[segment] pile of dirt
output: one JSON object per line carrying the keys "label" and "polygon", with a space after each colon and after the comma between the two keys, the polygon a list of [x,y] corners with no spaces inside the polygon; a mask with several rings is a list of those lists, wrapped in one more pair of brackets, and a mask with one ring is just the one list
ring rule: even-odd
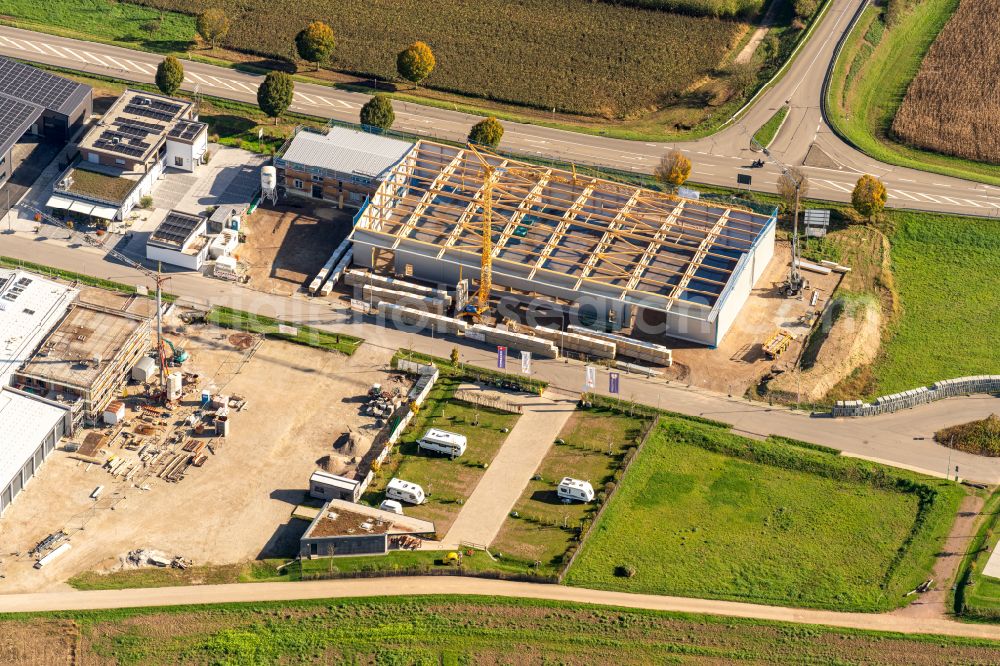
{"label": "pile of dirt", "polygon": [[995,413],[984,419],[943,429],[934,434],[934,438],[939,444],[965,452],[986,456],[995,457],[1000,456],[1000,418]]}
{"label": "pile of dirt", "polygon": [[785,401],[815,402],[820,400],[857,368],[871,363],[877,356],[880,345],[882,316],[879,307],[873,303],[861,302],[845,308],[833,323],[811,367],[801,371],[785,372],[769,382],[768,391],[776,399]]}

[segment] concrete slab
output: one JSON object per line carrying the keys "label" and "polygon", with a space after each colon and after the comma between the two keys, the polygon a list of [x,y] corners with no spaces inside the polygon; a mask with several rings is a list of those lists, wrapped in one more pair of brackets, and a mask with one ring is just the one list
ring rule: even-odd
{"label": "concrete slab", "polygon": [[1000,555],[998,555],[999,549],[994,549],[990,556],[990,557],[982,571],[983,574],[987,576],[1000,579]]}
{"label": "concrete slab", "polygon": [[483,545],[492,543],[523,490],[539,466],[575,407],[575,401],[544,394],[542,396],[518,397],[524,410],[501,449],[467,501],[455,522],[442,541],[444,548],[455,548],[462,542]]}

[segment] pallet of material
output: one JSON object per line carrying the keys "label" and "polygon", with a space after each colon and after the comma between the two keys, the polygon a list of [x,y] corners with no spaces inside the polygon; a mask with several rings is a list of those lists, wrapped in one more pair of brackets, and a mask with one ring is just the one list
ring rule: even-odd
{"label": "pallet of material", "polygon": [[763,343],[762,348],[765,354],[771,359],[775,359],[783,353],[794,339],[792,334],[783,330],[778,330],[773,333],[771,337]]}
{"label": "pallet of material", "polygon": [[190,453],[196,456],[204,450],[206,443],[202,441],[193,440],[189,440],[183,447],[183,451]]}
{"label": "pallet of material", "polygon": [[412,293],[425,297],[436,298],[443,300],[450,306],[452,300],[447,291],[426,286],[356,269],[349,269],[344,272],[344,283],[348,286],[360,287],[367,284],[373,286],[391,290]]}
{"label": "pallet of material", "polygon": [[585,336],[615,342],[617,347],[617,356],[622,356],[667,367],[672,366],[672,350],[661,345],[631,338],[622,335],[592,330],[578,325],[569,325],[569,331]]}
{"label": "pallet of material", "polygon": [[510,349],[529,352],[534,356],[540,358],[558,358],[559,354],[558,349],[553,343],[545,339],[533,336],[500,329],[481,324],[477,324],[469,327],[466,332],[466,337],[492,345],[506,346]]}
{"label": "pallet of material", "polygon": [[827,260],[821,260],[820,263],[823,266],[829,268],[834,272],[841,273],[848,273],[851,269],[846,266],[840,265],[836,262],[831,261]]}
{"label": "pallet of material", "polygon": [[616,343],[608,340],[603,340],[574,333],[557,330],[540,326],[536,326],[530,329],[537,336],[550,341],[563,350],[569,350],[597,358],[613,359],[617,351]]}
{"label": "pallet of material", "polygon": [[397,305],[383,301],[378,304],[378,316],[382,319],[388,320],[412,326],[420,326],[424,328],[433,327],[435,332],[454,334],[464,333],[469,325],[464,321]]}
{"label": "pallet of material", "polygon": [[795,265],[803,270],[813,272],[824,275],[828,275],[832,272],[831,268],[805,261],[798,260]]}

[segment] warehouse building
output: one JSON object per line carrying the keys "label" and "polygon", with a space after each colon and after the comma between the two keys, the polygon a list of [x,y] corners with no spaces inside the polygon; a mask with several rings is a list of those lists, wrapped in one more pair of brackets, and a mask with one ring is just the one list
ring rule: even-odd
{"label": "warehouse building", "polygon": [[27,135],[52,143],[65,144],[86,123],[92,112],[92,89],[88,86],[0,56],[0,187],[7,182],[27,153],[15,150],[16,145]]}
{"label": "warehouse building", "polygon": [[414,143],[337,126],[323,133],[304,127],[297,128],[295,135],[282,148],[274,162],[278,172],[278,182],[282,184],[287,194],[325,200],[335,203],[338,208],[359,208],[371,196],[384,180],[389,171],[412,149]]}
{"label": "warehouse building", "polygon": [[0,268],[0,387],[9,385],[12,375],[21,365],[29,360],[43,339],[60,321],[79,294],[78,290],[21,270],[11,270]]}
{"label": "warehouse building", "polygon": [[19,388],[42,395],[49,399],[72,404],[74,423],[83,420],[91,424],[100,419],[104,408],[114,399],[128,379],[130,371],[151,348],[151,318],[127,311],[116,310],[87,303],[75,303],[63,319],[44,339],[38,349],[14,376],[14,382]]}
{"label": "warehouse building", "polygon": [[383,555],[392,550],[412,549],[418,545],[421,539],[434,539],[436,526],[431,522],[414,518],[339,499],[328,501],[313,520],[300,540],[300,556],[304,559],[320,557],[359,555]]}
{"label": "warehouse building", "polygon": [[62,437],[71,432],[72,420],[70,409],[66,406],[6,387],[0,387],[0,469],[0,515],[2,515],[16,497],[37,472],[45,458],[53,451]]}
{"label": "warehouse building", "polygon": [[766,216],[742,206],[689,199],[567,171],[520,162],[482,151],[420,141],[382,177],[381,183],[357,217],[352,235],[354,264],[377,271],[455,287],[465,279],[479,279],[482,245],[482,207],[487,181],[492,185],[492,296],[543,300],[586,327],[604,330],[640,331],[646,336],[676,338],[714,347],[720,343],[774,254],[776,209]]}
{"label": "warehouse building", "polygon": [[146,241],[146,259],[197,271],[201,269],[209,253],[209,239],[207,235],[208,218],[171,210]]}
{"label": "warehouse building", "polygon": [[198,121],[194,102],[141,91],[126,90],[95,126],[86,133],[78,145],[82,159],[60,176],[47,203],[50,208],[64,210],[83,216],[108,220],[121,220],[137,205],[142,197],[150,194],[156,181],[167,167],[191,172],[201,162],[207,150],[208,136],[207,125]]}

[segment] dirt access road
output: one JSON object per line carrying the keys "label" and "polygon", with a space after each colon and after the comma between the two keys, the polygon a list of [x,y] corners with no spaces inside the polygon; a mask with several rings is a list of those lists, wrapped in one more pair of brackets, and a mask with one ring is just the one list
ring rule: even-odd
{"label": "dirt access road", "polygon": [[605,605],[618,607],[717,615],[902,633],[959,636],[1000,640],[1000,626],[961,623],[939,618],[911,618],[890,614],[879,615],[790,608],[723,601],[635,594],[540,584],[458,577],[433,576],[284,583],[256,583],[139,589],[37,593],[0,596],[0,612],[32,612],[170,606],[198,604],[279,601],[308,599],[459,594],[539,599]]}

